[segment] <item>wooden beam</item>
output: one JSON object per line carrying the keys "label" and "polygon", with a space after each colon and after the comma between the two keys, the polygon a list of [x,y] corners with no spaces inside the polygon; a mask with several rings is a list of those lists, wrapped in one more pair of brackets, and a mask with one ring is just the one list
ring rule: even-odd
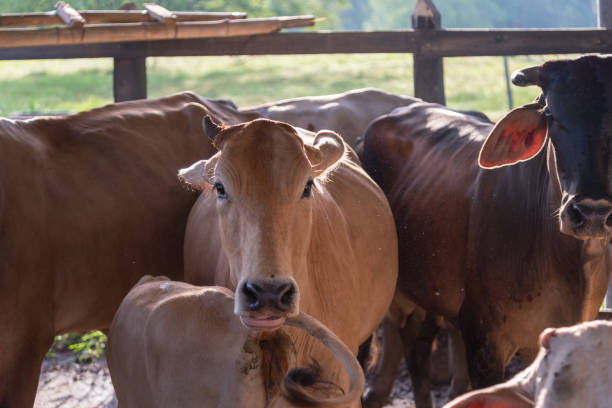
{"label": "wooden beam", "polygon": [[0,29],[0,48],[8,48],[47,45],[80,44],[88,44],[115,41],[132,41],[174,39],[239,36],[272,33],[287,27],[314,25],[314,16],[296,16],[287,17],[258,18],[239,20],[225,20],[209,22],[188,22],[169,25],[154,23],[140,23],[89,25],[77,30],[70,28],[9,29]]}
{"label": "wooden beam", "polygon": [[149,15],[155,20],[161,23],[165,24],[169,24],[171,25],[176,24],[177,20],[177,16],[165,8],[154,3],[144,3],[143,6]]}
{"label": "wooden beam", "polygon": [[[414,92],[415,96],[429,102],[438,103],[444,105],[445,101],[443,66],[443,60],[441,56],[435,55],[429,55],[422,52],[422,46],[413,54],[414,64]],[[416,32],[428,32],[440,29],[441,21],[441,17],[432,0],[417,0],[412,17],[412,24]]]}
{"label": "wooden beam", "polygon": [[612,0],[597,0],[598,10],[598,26],[602,28],[612,28]]}
{"label": "wooden beam", "polygon": [[117,102],[139,99],[145,99],[147,95],[146,66],[146,58],[114,58],[113,85],[114,100]]}
{"label": "wooden beam", "polygon": [[67,3],[62,1],[56,3],[55,7],[57,14],[60,18],[68,27],[75,28],[82,28],[85,23],[85,21],[83,17]]}
{"label": "wooden beam", "polygon": [[[88,24],[125,23],[152,22],[156,21],[144,10],[113,10],[107,11],[90,10],[78,12]],[[63,20],[57,15],[55,11],[40,13],[22,13],[0,14],[0,27],[13,27],[46,26],[64,24]],[[174,12],[177,22],[200,21],[211,21],[227,19],[233,20],[246,18],[247,14],[242,12]]]}
{"label": "wooden beam", "polygon": [[413,30],[366,32],[324,32],[280,33],[222,38],[125,42],[77,45],[0,48],[0,60],[127,57],[134,56],[151,57],[241,55],[276,55],[354,53],[412,53],[419,51],[423,54],[438,56],[487,56],[584,53],[612,53],[612,30],[596,29],[567,29],[561,30],[539,29],[504,29],[454,30],[423,30],[417,32]]}

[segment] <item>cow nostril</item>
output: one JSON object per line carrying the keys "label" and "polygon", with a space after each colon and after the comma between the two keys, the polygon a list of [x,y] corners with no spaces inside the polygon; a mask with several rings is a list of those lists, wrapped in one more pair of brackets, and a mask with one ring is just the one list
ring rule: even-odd
{"label": "cow nostril", "polygon": [[584,216],[579,207],[574,203],[572,203],[567,209],[567,214],[570,220],[574,227],[579,227],[584,224]]}
{"label": "cow nostril", "polygon": [[281,287],[279,292],[280,294],[279,301],[279,305],[278,305],[281,310],[287,310],[292,304],[294,299],[295,291],[295,287],[291,284],[286,284]]}
{"label": "cow nostril", "polygon": [[245,297],[249,310],[256,310],[261,308],[260,298],[259,291],[260,293],[259,287],[250,283],[245,283],[242,289],[242,292]]}

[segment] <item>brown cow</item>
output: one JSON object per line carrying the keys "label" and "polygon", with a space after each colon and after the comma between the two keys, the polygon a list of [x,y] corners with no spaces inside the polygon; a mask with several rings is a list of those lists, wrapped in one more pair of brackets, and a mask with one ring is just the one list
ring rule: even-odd
{"label": "brown cow", "polygon": [[33,405],[41,362],[55,334],[109,327],[113,316],[122,299],[141,276],[147,273],[167,274],[175,279],[183,277],[183,237],[188,214],[197,197],[193,192],[186,191],[176,178],[176,171],[196,160],[214,153],[213,145],[201,134],[202,117],[211,110],[222,111],[225,105],[202,100],[193,94],[185,93],[155,100],[120,103],[73,115],[19,121],[0,119],[0,254],[0,351],[0,407],[25,407]]}
{"label": "brown cow", "polygon": [[[293,407],[313,404],[319,398],[306,387],[300,387],[294,379],[305,373],[299,369],[290,371],[283,383],[279,384],[286,370],[295,367],[295,346],[279,328],[277,339],[271,339],[268,334],[247,329],[233,313],[234,303],[233,291],[222,287],[199,287],[162,278],[144,277],[130,292],[122,302],[113,321],[109,336],[108,363],[118,402],[122,408],[137,407],[159,408],[242,407]],[[359,400],[363,389],[364,377],[361,368],[349,349],[329,329],[302,312],[296,316],[288,319],[284,323],[306,331],[327,346],[348,371],[351,383],[346,394],[322,400],[319,406],[342,406]]]}
{"label": "brown cow", "polygon": [[330,95],[301,97],[267,103],[259,106],[240,108],[238,112],[251,116],[249,120],[258,117],[262,117],[283,122],[312,131],[327,129],[339,133],[348,144],[352,146],[358,138],[363,135],[370,122],[379,116],[387,113],[401,106],[407,106],[420,99],[404,96],[391,94],[375,88],[363,88]]}
{"label": "brown cow", "polygon": [[576,408],[602,408],[611,406],[612,366],[612,322],[594,321],[556,329],[547,329],[540,336],[540,351],[533,364],[507,382],[469,393],[447,404],[443,408]]}
{"label": "brown cow", "polygon": [[[207,120],[204,128],[220,151],[210,159],[202,161],[181,172],[181,177],[193,186],[204,190],[190,214],[185,239],[185,271],[187,280],[196,284],[224,286],[236,291],[235,312],[247,327],[271,331],[301,310],[310,314],[327,326],[342,339],[354,353],[382,320],[392,298],[397,274],[396,234],[388,204],[382,192],[360,167],[353,153],[336,133],[327,131],[311,134],[281,122],[260,119],[244,124],[222,128]],[[320,363],[325,377],[342,387],[347,384],[344,372],[324,348],[299,332],[289,331],[296,346],[299,365],[307,364],[313,358]]]}
{"label": "brown cow", "polygon": [[[611,270],[609,244],[612,227],[612,162],[610,153],[612,142],[612,58],[591,56],[572,60],[553,61],[514,74],[514,83],[539,85],[543,92],[536,103],[513,110],[496,125],[464,115],[438,105],[420,103],[396,110],[372,124],[366,134],[361,155],[364,167],[385,192],[391,204],[399,236],[399,264],[398,290],[429,312],[416,345],[414,336],[405,336],[408,357],[413,361],[426,358],[427,344],[435,329],[432,320],[435,314],[457,319],[465,340],[471,378],[474,386],[480,387],[501,381],[510,358],[517,352],[528,362],[536,356],[538,334],[547,327],[559,327],[594,318],[604,297]],[[431,405],[424,373],[413,377],[420,407]],[[371,395],[372,407],[385,396]],[[426,368],[425,364],[414,363],[413,369]]]}

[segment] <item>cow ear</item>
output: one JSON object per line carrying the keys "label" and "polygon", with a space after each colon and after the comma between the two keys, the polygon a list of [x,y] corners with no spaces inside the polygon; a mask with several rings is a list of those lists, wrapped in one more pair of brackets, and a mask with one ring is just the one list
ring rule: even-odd
{"label": "cow ear", "polygon": [[531,159],[539,153],[545,144],[547,132],[547,120],[543,113],[542,106],[536,103],[532,103],[515,109],[510,112],[497,123],[486,139],[480,151],[479,162],[480,167],[488,169],[511,165]]}
{"label": "cow ear", "polygon": [[346,148],[343,139],[337,133],[327,130],[320,130],[315,137],[312,146],[304,145],[306,154],[312,166],[313,171],[315,178],[330,171],[338,165],[341,158],[346,154]]}
{"label": "cow ear", "polygon": [[214,170],[219,155],[216,155],[207,160],[201,160],[186,168],[180,169],[178,173],[178,178],[183,182],[198,190],[209,190],[213,184]]}
{"label": "cow ear", "polygon": [[220,131],[224,129],[224,125],[216,123],[211,117],[207,115],[203,118],[202,122],[202,126],[205,134],[213,141],[214,141],[217,135]]}

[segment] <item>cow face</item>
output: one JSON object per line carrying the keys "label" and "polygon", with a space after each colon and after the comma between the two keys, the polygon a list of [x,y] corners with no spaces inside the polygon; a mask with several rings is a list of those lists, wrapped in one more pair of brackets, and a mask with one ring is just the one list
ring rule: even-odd
{"label": "cow face", "polygon": [[581,239],[592,238],[609,238],[612,233],[612,57],[587,56],[574,60],[562,60],[548,62],[540,66],[518,71],[513,74],[513,82],[519,86],[537,85],[543,90],[538,102],[518,108],[511,112],[496,125],[482,147],[479,162],[483,168],[492,168],[513,164],[533,158],[544,146],[548,137],[548,162],[552,180],[557,183],[562,195],[559,214],[561,231]]}
{"label": "cow face", "polygon": [[299,288],[297,283],[303,280],[307,271],[306,259],[311,237],[312,209],[321,194],[320,185],[326,171],[335,165],[344,154],[344,144],[336,133],[323,131],[318,133],[312,146],[305,145],[294,128],[285,123],[262,119],[229,127],[221,127],[205,117],[204,128],[219,150],[211,159],[201,161],[180,172],[180,177],[187,182],[216,196],[216,205],[223,250],[229,261],[231,278],[237,285],[235,300],[235,312],[246,326],[254,329],[269,330],[279,327],[287,317],[296,315],[299,310]]}

